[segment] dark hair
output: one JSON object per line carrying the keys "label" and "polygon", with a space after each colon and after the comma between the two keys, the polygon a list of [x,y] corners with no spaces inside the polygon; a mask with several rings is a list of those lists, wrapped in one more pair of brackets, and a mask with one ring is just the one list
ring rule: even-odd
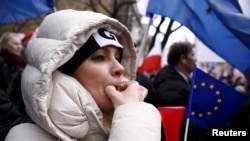
{"label": "dark hair", "polygon": [[185,56],[194,48],[194,44],[191,44],[190,42],[184,41],[186,42],[179,42],[173,43],[170,47],[170,49],[167,57],[167,61],[169,65],[173,66],[178,65],[176,64],[180,61],[180,57],[181,55],[185,55]]}

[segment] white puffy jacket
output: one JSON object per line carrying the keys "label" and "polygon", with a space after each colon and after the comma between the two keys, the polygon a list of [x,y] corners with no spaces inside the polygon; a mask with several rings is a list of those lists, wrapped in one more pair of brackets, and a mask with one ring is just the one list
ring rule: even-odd
{"label": "white puffy jacket", "polygon": [[136,56],[131,37],[129,32],[126,27],[116,20],[108,17],[104,15],[88,11],[62,10],[48,15],[41,24],[29,42],[27,48],[26,52],[28,59],[28,64],[23,73],[22,82],[22,88],[23,98],[27,108],[27,112],[36,124],[22,124],[11,129],[5,141],[14,141],[18,140],[33,141],[38,141],[42,140],[51,141],[55,140],[72,141],[78,140],[83,141],[160,141],[161,119],[160,115],[155,107],[150,104],[142,102],[133,103],[120,106],[115,110],[112,122],[112,127],[110,132],[105,131],[102,122],[102,113],[89,93],[77,80],[72,77],[59,72],[56,69],[69,60],[80,47],[84,44],[91,34],[95,32],[100,28],[105,28],[115,33],[117,38],[124,48],[122,62],[121,62],[125,69],[125,77],[129,79],[135,79],[136,71],[135,64]]}

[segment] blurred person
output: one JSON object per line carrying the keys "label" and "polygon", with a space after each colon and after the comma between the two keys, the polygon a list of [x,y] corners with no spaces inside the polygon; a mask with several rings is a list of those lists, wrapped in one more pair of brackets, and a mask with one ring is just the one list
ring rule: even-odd
{"label": "blurred person", "polygon": [[220,81],[225,84],[230,86],[228,78],[228,76],[221,75],[219,78]]}
{"label": "blurred person", "polygon": [[235,79],[234,88],[234,89],[244,94],[248,93],[247,92],[247,83],[248,83],[245,77],[243,76],[239,76]]}
{"label": "blurred person", "polygon": [[148,74],[148,75],[150,82],[153,82],[154,78],[154,77],[157,73],[157,71],[151,71],[147,72]]}
{"label": "blurred person", "polygon": [[28,116],[26,111],[25,110],[25,106],[22,98],[21,89],[21,80],[22,72],[27,63],[26,58],[24,54],[24,50],[21,39],[17,33],[11,32],[6,32],[1,36],[0,41],[0,87],[4,92],[9,97],[11,101],[16,107],[22,115],[22,119],[25,123],[25,121],[29,121],[30,118]]}
{"label": "blurred person", "polygon": [[10,129],[14,126],[20,123],[21,121],[21,115],[20,113],[13,104],[10,100],[7,94],[1,89],[0,90],[0,114],[1,112],[0,121],[0,140],[3,141],[5,138]]}
{"label": "blurred person", "polygon": [[154,87],[151,81],[150,82],[150,78],[149,78],[145,75],[139,72],[135,73],[137,74],[136,77],[136,81],[138,81],[140,85],[144,86],[146,89],[147,87],[148,93],[145,99],[144,98],[144,102],[146,102],[154,105],[155,107],[156,105],[156,95]]}
{"label": "blurred person", "polygon": [[208,70],[208,74],[213,77],[217,79],[218,75],[217,71],[213,68],[212,68]]}
{"label": "blurred person", "polygon": [[23,73],[22,82],[22,90],[25,103],[29,114],[36,124],[28,123],[18,125],[11,129],[5,140],[7,141],[28,140],[32,141],[37,140],[55,141],[59,140],[70,141],[135,141],[139,140],[146,141],[155,141],[160,140],[160,133],[161,117],[157,109],[151,104],[143,102],[147,94],[147,89],[140,85],[135,81],[136,73],[136,68],[135,64],[136,56],[130,33],[127,28],[118,21],[102,14],[88,11],[77,11],[68,9],[56,12],[46,16],[36,32],[29,41],[26,51],[28,59],[28,64]]}
{"label": "blurred person", "polygon": [[21,40],[17,33],[7,32],[3,34],[0,39],[0,80],[1,78],[0,84],[0,88],[6,92],[9,93],[12,91],[12,87],[13,81],[14,80],[18,77],[23,68],[24,68],[26,64],[26,60],[24,56],[23,55],[23,48]]}
{"label": "blurred person", "polygon": [[[194,44],[184,41],[186,42],[177,42],[172,44],[167,55],[167,59],[168,65],[165,66],[155,75],[153,83],[156,90],[156,106],[187,106],[190,91],[191,83],[191,76],[197,60],[194,50]],[[189,126],[187,141],[198,141],[200,137],[203,132],[201,128],[194,124],[190,123]],[[184,136],[185,127],[186,119],[184,115],[182,123],[180,139],[183,140]]]}

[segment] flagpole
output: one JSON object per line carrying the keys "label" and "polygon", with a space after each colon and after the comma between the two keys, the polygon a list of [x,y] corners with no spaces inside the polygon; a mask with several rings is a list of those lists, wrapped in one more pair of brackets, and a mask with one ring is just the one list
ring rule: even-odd
{"label": "flagpole", "polygon": [[147,26],[147,28],[145,32],[144,33],[144,34],[141,45],[140,46],[139,51],[137,57],[136,63],[136,67],[138,68],[143,57],[143,54],[146,47],[146,43],[148,39],[147,40],[148,36],[148,32],[151,24],[152,24],[153,20],[151,17],[150,20]]}
{"label": "flagpole", "polygon": [[186,124],[185,128],[184,141],[187,141],[188,129],[190,120],[189,117],[190,119],[191,110],[193,95],[193,86],[195,81],[196,75],[196,70],[197,66],[195,65],[194,64],[193,73],[191,87],[188,101],[187,112],[187,117]]}
{"label": "flagpole", "polygon": [[185,141],[187,141],[188,130],[189,124],[189,118],[187,118],[185,129],[184,140]]}

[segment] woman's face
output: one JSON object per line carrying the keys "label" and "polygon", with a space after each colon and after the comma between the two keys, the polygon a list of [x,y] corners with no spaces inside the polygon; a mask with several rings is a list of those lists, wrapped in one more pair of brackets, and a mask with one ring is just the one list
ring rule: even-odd
{"label": "woman's face", "polygon": [[114,108],[112,103],[111,102],[111,101],[106,95],[104,91],[105,87],[108,85],[118,86],[122,79],[124,71],[124,68],[118,61],[121,56],[120,57],[120,52],[118,48],[110,46],[109,46],[99,49],[86,59],[76,70],[73,74],[73,77],[75,77],[90,93],[93,97],[100,109],[104,112],[113,112]]}
{"label": "woman's face", "polygon": [[8,35],[10,36],[6,38],[6,40],[3,45],[3,48],[11,54],[17,55],[18,56],[22,55],[23,48],[21,40],[18,36],[12,35]]}

